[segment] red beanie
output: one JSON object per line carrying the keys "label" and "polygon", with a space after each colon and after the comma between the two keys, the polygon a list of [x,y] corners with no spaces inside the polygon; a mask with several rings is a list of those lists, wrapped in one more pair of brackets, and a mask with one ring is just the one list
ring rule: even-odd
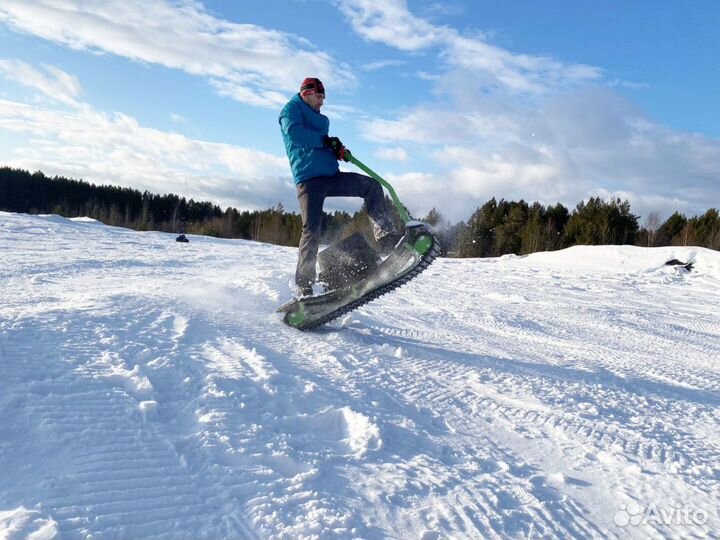
{"label": "red beanie", "polygon": [[316,78],[311,78],[309,77],[304,79],[300,87],[300,95],[305,96],[316,93],[320,94],[325,95],[325,90],[323,84],[320,80]]}

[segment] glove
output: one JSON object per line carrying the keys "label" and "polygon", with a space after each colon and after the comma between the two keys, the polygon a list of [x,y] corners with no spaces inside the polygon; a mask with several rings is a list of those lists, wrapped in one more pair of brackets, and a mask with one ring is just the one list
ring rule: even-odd
{"label": "glove", "polygon": [[323,140],[324,146],[329,147],[333,152],[338,160],[347,161],[345,154],[346,153],[346,149],[338,137],[333,137],[325,136]]}

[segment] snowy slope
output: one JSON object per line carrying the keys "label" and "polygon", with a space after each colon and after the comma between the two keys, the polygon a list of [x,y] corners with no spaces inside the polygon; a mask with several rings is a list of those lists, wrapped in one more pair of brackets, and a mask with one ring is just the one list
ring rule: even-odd
{"label": "snowy slope", "polygon": [[[0,213],[0,538],[368,538],[592,538],[703,537],[720,535],[720,253],[697,248],[577,247],[560,252],[480,260],[439,260],[412,284],[313,334],[286,328],[273,308],[288,298],[297,250],[256,243],[191,237],[191,244],[177,244],[173,235],[110,228],[93,221]],[[669,258],[696,261],[691,274],[662,265]]]}

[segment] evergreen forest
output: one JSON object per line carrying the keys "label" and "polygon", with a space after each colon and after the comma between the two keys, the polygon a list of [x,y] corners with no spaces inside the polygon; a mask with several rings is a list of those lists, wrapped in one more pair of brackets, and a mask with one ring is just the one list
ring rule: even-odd
{"label": "evergreen forest", "polygon": [[[641,221],[632,211],[628,200],[592,198],[578,203],[572,210],[559,203],[545,206],[537,202],[496,200],[492,198],[476,209],[466,222],[451,223],[434,207],[427,215],[415,217],[434,226],[443,248],[443,255],[459,257],[489,257],[511,254],[523,255],[539,251],[550,251],[581,244],[590,245],[625,244],[643,246],[694,245],[720,250],[720,213],[713,207],[701,215],[688,217],[676,211],[663,221],[657,212],[652,212]],[[110,225],[135,229],[206,235],[225,238],[239,238],[297,247],[301,232],[300,214],[287,210],[280,204],[265,210],[239,210],[230,207],[223,209],[211,202],[190,200],[175,194],[160,195],[134,189],[109,185],[96,185],[83,181],[0,166],[0,210],[36,214],[56,214],[66,217],[86,216]],[[363,210],[352,215],[346,212],[326,213],[324,217],[324,243],[359,230],[370,235],[370,225]],[[394,215],[396,222],[400,223],[399,215]]]}

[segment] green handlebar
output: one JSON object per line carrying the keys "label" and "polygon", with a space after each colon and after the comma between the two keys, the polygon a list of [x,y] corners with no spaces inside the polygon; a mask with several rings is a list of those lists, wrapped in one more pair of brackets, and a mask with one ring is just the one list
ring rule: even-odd
{"label": "green handlebar", "polygon": [[403,222],[407,224],[408,222],[412,220],[406,209],[399,199],[393,187],[385,180],[357,159],[346,149],[345,154],[346,161],[348,161],[352,163],[378,182],[387,189],[396,207]]}

